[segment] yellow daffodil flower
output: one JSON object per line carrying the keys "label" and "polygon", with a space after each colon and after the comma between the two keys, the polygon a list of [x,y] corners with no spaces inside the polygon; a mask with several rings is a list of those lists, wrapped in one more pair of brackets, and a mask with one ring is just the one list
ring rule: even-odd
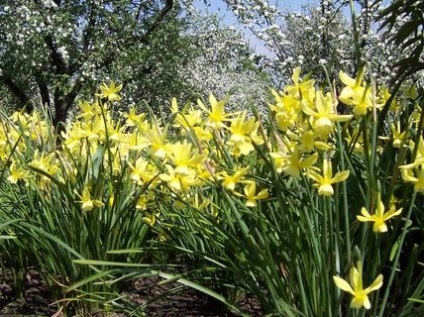
{"label": "yellow daffodil flower", "polygon": [[[301,71],[301,67],[296,67],[293,71],[292,77],[293,85],[287,85],[284,89],[285,94],[294,98],[298,100],[298,101],[302,101],[302,104],[308,104],[306,105],[312,104],[315,96],[315,81],[310,79],[303,79],[300,77]],[[299,108],[301,110],[301,104]]]}
{"label": "yellow daffodil flower", "polygon": [[150,213],[145,211],[144,214],[144,218],[143,216],[142,220],[151,227],[155,227],[154,226],[156,222],[156,216],[154,212]]}
{"label": "yellow daffodil flower", "polygon": [[[251,118],[245,121],[246,113],[244,110],[239,117],[233,119],[229,128],[231,134],[230,138],[228,142],[229,145],[236,148],[242,155],[247,155],[251,152],[255,150],[251,140],[252,135],[256,134],[256,131],[260,123],[256,121],[255,118]],[[255,138],[256,140],[261,141],[259,138]]]}
{"label": "yellow daffodil flower", "polygon": [[144,125],[145,123],[146,113],[142,113],[138,114],[136,113],[136,109],[133,107],[129,109],[130,110],[126,113],[124,113],[123,117],[126,118],[125,126],[128,127],[139,127]]}
{"label": "yellow daffodil flower", "polygon": [[195,174],[195,171],[202,169],[202,165],[206,159],[206,155],[202,154],[195,153],[192,148],[192,144],[185,140],[182,142],[171,143],[167,145],[166,155],[171,161],[175,167],[175,172],[182,175],[186,175]]}
{"label": "yellow daffodil flower", "polygon": [[155,196],[154,192],[152,191],[149,191],[145,192],[138,198],[136,206],[136,209],[142,211],[146,211],[148,206],[148,203],[153,200],[154,200]]}
{"label": "yellow daffodil flower", "polygon": [[275,104],[269,105],[270,109],[275,112],[275,118],[277,125],[280,130],[285,131],[294,126],[297,122],[301,112],[301,104],[299,100],[295,99],[291,96],[273,90],[271,91],[274,96]]}
{"label": "yellow daffodil flower", "polygon": [[364,72],[362,71],[359,73],[356,79],[352,78],[348,75],[342,71],[340,71],[339,76],[342,83],[346,85],[342,90],[339,96],[340,101],[347,105],[354,106],[353,113],[357,116],[362,116],[367,113],[368,109],[372,109],[374,105],[372,95],[369,87],[362,85],[363,78]]}
{"label": "yellow daffodil flower", "polygon": [[213,139],[213,135],[210,130],[205,127],[197,126],[196,125],[193,129],[195,135],[199,141],[207,142]]}
{"label": "yellow daffodil flower", "polygon": [[274,167],[278,173],[281,173],[283,171],[283,167],[286,166],[287,162],[287,152],[280,151],[278,152],[271,152],[270,154],[270,158],[271,156],[274,166]]}
{"label": "yellow daffodil flower", "polygon": [[191,186],[199,185],[203,182],[193,173],[184,174],[175,170],[171,165],[166,165],[167,173],[163,173],[159,175],[160,180],[167,183],[168,187],[176,192],[188,192]]}
{"label": "yellow daffodil flower", "polygon": [[332,132],[334,126],[334,122],[344,122],[350,120],[354,115],[338,115],[336,112],[336,102],[334,102],[332,97],[329,92],[325,97],[321,91],[316,92],[315,105],[315,110],[305,105],[302,107],[302,111],[306,114],[314,118],[312,125],[313,131],[319,135],[323,139],[327,139],[328,135]]}
{"label": "yellow daffodil flower", "polygon": [[212,110],[208,110],[201,100],[198,100],[197,104],[204,112],[208,114],[206,125],[214,129],[224,128],[225,126],[224,122],[229,121],[232,114],[227,114],[225,110],[225,106],[228,100],[228,98],[218,101],[217,101],[215,97],[211,94],[209,97],[209,102]]}
{"label": "yellow daffodil flower", "polygon": [[414,191],[417,192],[424,192],[424,164],[416,165],[414,163],[398,167],[401,169],[401,174],[403,181],[408,182],[410,182],[414,184]]}
{"label": "yellow daffodil flower", "polygon": [[221,172],[219,176],[218,177],[223,180],[222,184],[224,188],[225,188],[232,191],[235,189],[235,185],[243,180],[244,175],[248,172],[249,168],[250,167],[246,167],[236,171],[233,175],[228,175],[226,171]]}
{"label": "yellow daffodil flower", "polygon": [[92,118],[101,114],[101,109],[99,104],[97,101],[91,104],[87,101],[80,101],[79,100],[78,105],[82,113],[78,115],[77,118],[81,118],[89,122]]}
{"label": "yellow daffodil flower", "polygon": [[122,84],[116,86],[114,82],[112,81],[108,87],[106,84],[102,84],[100,87],[101,93],[100,93],[96,95],[102,98],[107,98],[109,102],[118,101],[122,100],[118,93],[120,92],[123,86]]}
{"label": "yellow daffodil flower", "polygon": [[317,161],[318,153],[315,153],[303,159],[298,146],[296,146],[290,155],[288,155],[284,165],[282,167],[282,171],[287,174],[295,178],[300,178],[300,173],[302,169],[307,169],[311,168],[313,164]]}
{"label": "yellow daffodil flower", "polygon": [[[424,143],[423,138],[421,135],[418,141],[416,157],[414,162],[405,165],[399,166],[401,173],[402,179],[406,182],[410,182],[414,184],[414,192],[424,192]],[[410,140],[410,146],[411,150],[415,148],[415,143]]]}
{"label": "yellow daffodil flower", "polygon": [[299,142],[299,147],[302,152],[307,153],[311,152],[314,150],[315,146],[315,135],[313,131],[311,130],[307,130],[301,134]]}
{"label": "yellow daffodil flower", "polygon": [[159,126],[155,126],[157,127],[151,127],[151,129],[145,134],[146,138],[150,143],[151,147],[150,148],[151,153],[156,157],[160,159],[164,159],[166,155],[167,148],[166,141],[166,137],[162,131],[161,130]]}
{"label": "yellow daffodil flower", "polygon": [[10,183],[15,184],[20,180],[20,179],[25,181],[26,184],[28,180],[30,176],[30,175],[29,171],[23,168],[23,167],[16,164],[16,161],[13,161],[9,169],[10,174],[8,178],[7,179]]}
{"label": "yellow daffodil flower", "polygon": [[391,126],[391,130],[393,138],[393,147],[396,148],[400,148],[404,142],[405,138],[407,134],[407,131],[400,132],[400,123],[398,120],[396,126],[392,123]]}
{"label": "yellow daffodil flower", "polygon": [[130,162],[127,163],[131,170],[130,177],[130,178],[133,182],[139,185],[143,185],[143,184],[151,182],[156,176],[158,172],[155,167],[155,166],[150,163],[149,161],[142,157],[141,157],[136,160],[134,165]]}
{"label": "yellow daffodil flower", "polygon": [[257,188],[257,184],[253,181],[250,181],[245,185],[244,190],[244,195],[236,193],[239,196],[245,197],[247,200],[245,204],[248,207],[256,207],[257,205],[257,201],[265,199],[269,197],[269,193],[267,188],[262,190],[258,193],[256,193]]}
{"label": "yellow daffodil flower", "polygon": [[332,169],[332,165],[330,160],[324,160],[323,165],[323,173],[322,175],[316,172],[315,170],[311,169],[307,172],[309,177],[316,182],[313,186],[318,187],[318,194],[325,196],[331,196],[334,194],[334,190],[332,184],[345,181],[349,176],[350,172],[348,170],[339,172],[333,177]]}
{"label": "yellow daffodil flower", "polygon": [[[411,164],[415,166],[416,166],[424,164],[424,143],[423,136],[421,135],[418,141],[416,157],[415,156],[415,161]],[[410,142],[409,146],[411,151],[413,151],[415,147],[415,142],[411,141]]]}
{"label": "yellow daffodil flower", "polygon": [[174,126],[178,127],[183,128],[183,133],[185,133],[195,126],[200,124],[202,121],[202,116],[201,110],[194,110],[193,108],[189,108],[187,111],[181,112],[180,112],[178,108],[177,99],[173,98],[171,102],[171,113],[175,114],[176,115],[174,121],[175,122]]}
{"label": "yellow daffodil flower", "polygon": [[125,141],[121,143],[121,147],[126,148],[128,151],[139,152],[151,145],[151,142],[145,137],[144,133],[139,133],[141,132],[137,130],[132,133],[124,135],[126,136],[126,140]]}
{"label": "yellow daffodil flower", "polygon": [[378,275],[376,279],[371,283],[371,285],[364,289],[363,287],[362,272],[362,265],[358,264],[359,268],[353,267],[350,270],[350,277],[349,275],[350,284],[345,280],[337,276],[333,276],[333,280],[337,287],[346,292],[350,293],[353,297],[350,306],[357,309],[363,307],[366,309],[370,309],[371,305],[368,295],[370,292],[380,289],[383,284],[383,274]]}
{"label": "yellow daffodil flower", "polygon": [[390,127],[391,131],[391,138],[388,136],[382,136],[378,138],[385,141],[390,141],[388,140],[392,139],[392,144],[394,148],[399,148],[403,145],[405,144],[405,139],[407,135],[407,131],[405,131],[401,132],[400,126],[400,122],[398,121],[397,120],[396,125],[392,123],[391,123]]}
{"label": "yellow daffodil flower", "polygon": [[285,132],[299,124],[301,124],[303,119],[302,112],[302,107],[307,107],[311,108],[314,103],[315,93],[314,81],[309,79],[304,80],[300,78],[301,69],[298,67],[293,70],[292,79],[294,85],[288,85],[285,87],[283,92],[278,92],[274,90],[271,91],[275,99],[275,104],[270,104],[269,106],[271,110],[275,112],[275,119],[279,129]]}
{"label": "yellow daffodil flower", "polygon": [[385,208],[383,203],[381,200],[381,196],[382,195],[378,194],[378,198],[377,207],[374,214],[370,214],[365,207],[361,207],[361,212],[362,216],[360,215],[357,216],[357,219],[362,222],[374,222],[373,227],[373,232],[379,232],[383,233],[388,231],[386,221],[398,215],[402,212],[402,208],[396,210],[394,203],[390,206],[389,211],[385,212]]}
{"label": "yellow daffodil flower", "polygon": [[[35,150],[34,156],[32,160],[28,165],[29,166],[36,169],[44,172],[52,176],[56,174],[60,169],[55,157],[55,152],[46,155],[45,153],[40,153],[39,150]],[[46,179],[46,176],[42,176],[43,179]]]}
{"label": "yellow daffodil flower", "polygon": [[79,195],[77,195],[81,197],[81,202],[82,206],[81,207],[82,211],[90,211],[95,207],[100,207],[104,205],[104,203],[99,200],[91,198],[90,192],[88,187],[84,187],[83,191],[81,196]]}

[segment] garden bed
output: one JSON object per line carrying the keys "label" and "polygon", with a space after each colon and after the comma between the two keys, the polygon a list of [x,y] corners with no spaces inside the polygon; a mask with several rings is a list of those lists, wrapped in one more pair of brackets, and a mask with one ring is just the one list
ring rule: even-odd
{"label": "garden bed", "polygon": [[[47,287],[43,282],[39,273],[33,269],[29,269],[24,280],[24,284],[23,297],[18,298],[15,290],[12,285],[12,277],[9,271],[0,271],[0,317],[6,317],[31,316],[63,316],[57,311],[56,306],[50,304],[53,302],[50,292]],[[213,304],[205,295],[192,289],[186,288],[179,292],[166,296],[155,301],[149,305],[145,312],[146,316],[159,317],[176,317],[180,316],[189,317],[235,317],[240,315],[224,310],[222,306]],[[129,284],[127,292],[125,292],[135,305],[143,305],[149,300],[159,295],[168,291],[173,286],[169,284],[160,286],[158,284],[160,278],[149,278],[137,279]],[[249,315],[253,317],[263,316],[261,308],[257,300],[252,297],[246,296],[238,301],[238,306]],[[112,316],[119,317],[127,316],[125,314],[114,313]],[[97,317],[105,316],[98,313],[91,315]]]}

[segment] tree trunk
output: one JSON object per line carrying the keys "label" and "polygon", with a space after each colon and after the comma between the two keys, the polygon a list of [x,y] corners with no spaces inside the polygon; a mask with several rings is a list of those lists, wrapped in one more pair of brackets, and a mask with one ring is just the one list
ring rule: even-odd
{"label": "tree trunk", "polygon": [[54,98],[54,103],[55,111],[53,121],[53,125],[55,129],[59,136],[65,129],[65,125],[69,110],[73,104],[76,98],[82,87],[81,81],[77,81],[70,92],[62,97],[60,90],[56,90]]}

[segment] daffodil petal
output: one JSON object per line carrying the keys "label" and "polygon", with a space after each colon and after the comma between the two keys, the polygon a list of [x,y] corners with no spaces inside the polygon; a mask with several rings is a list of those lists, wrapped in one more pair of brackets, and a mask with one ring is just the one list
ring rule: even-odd
{"label": "daffodil petal", "polygon": [[398,167],[401,169],[411,169],[415,168],[416,164],[415,162],[412,163],[400,166]]}
{"label": "daffodil petal", "polygon": [[339,77],[343,84],[347,85],[348,86],[355,86],[356,84],[356,80],[351,77],[344,72],[342,71],[339,72]]}
{"label": "daffodil petal", "polygon": [[309,170],[308,173],[308,175],[310,178],[318,183],[319,183],[323,182],[323,177],[321,175],[316,172],[312,170]]}
{"label": "daffodil petal", "polygon": [[394,210],[389,210],[387,213],[383,215],[383,219],[386,220],[387,220],[393,217],[400,215],[402,211],[402,208],[401,208],[396,211],[393,209]]}
{"label": "daffodil petal", "polygon": [[362,222],[370,222],[374,221],[374,219],[366,217],[360,216],[358,214],[357,219],[358,220]]}
{"label": "daffodil petal", "polygon": [[331,179],[331,183],[343,182],[344,181],[349,177],[350,173],[351,172],[347,170],[345,171],[339,172]]}
{"label": "daffodil petal", "polygon": [[344,122],[351,120],[353,117],[353,115],[342,115],[334,114],[330,114],[329,113],[328,118],[333,121]]}
{"label": "daffodil petal", "polygon": [[269,194],[268,189],[263,189],[265,190],[262,190],[257,194],[255,198],[258,200],[263,199],[265,199],[269,197]]}
{"label": "daffodil petal", "polygon": [[369,218],[371,218],[371,215],[370,214],[365,207],[362,207],[361,209],[361,213],[364,217]]}
{"label": "daffodil petal", "polygon": [[362,305],[363,303],[364,308],[368,310],[369,309],[371,308],[371,304],[369,299],[367,295],[364,299]]}
{"label": "daffodil petal", "polygon": [[349,293],[353,295],[355,294],[354,291],[349,283],[345,280],[337,276],[333,276],[333,280],[337,287],[344,291]]}
{"label": "daffodil petal", "polygon": [[303,168],[307,168],[311,166],[317,161],[318,157],[318,153],[314,153],[314,154],[302,160],[299,165]]}
{"label": "daffodil petal", "polygon": [[368,293],[369,293],[376,290],[380,289],[383,284],[383,275],[381,274],[379,274],[375,280],[374,280],[370,286],[365,289],[365,292]]}

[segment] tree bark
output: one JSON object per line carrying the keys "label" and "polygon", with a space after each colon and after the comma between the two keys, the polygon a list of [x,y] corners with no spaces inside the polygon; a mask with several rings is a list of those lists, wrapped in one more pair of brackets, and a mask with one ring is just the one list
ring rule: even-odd
{"label": "tree bark", "polygon": [[57,90],[55,93],[54,101],[55,113],[53,120],[53,125],[59,135],[64,129],[69,110],[73,104],[78,94],[82,87],[81,81],[77,81],[70,92],[64,96]]}

